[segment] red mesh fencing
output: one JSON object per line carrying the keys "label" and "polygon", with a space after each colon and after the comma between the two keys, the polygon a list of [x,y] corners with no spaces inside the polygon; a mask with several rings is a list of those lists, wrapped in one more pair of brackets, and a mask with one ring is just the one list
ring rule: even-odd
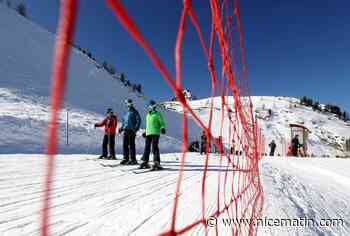
{"label": "red mesh fencing", "polygon": [[[259,162],[264,145],[264,141],[254,115],[253,104],[250,95],[248,72],[238,0],[209,0],[206,4],[210,5],[211,19],[209,43],[208,46],[191,0],[184,0],[175,47],[175,61],[176,75],[174,80],[168,70],[148,43],[119,0],[106,0],[107,4],[114,13],[118,21],[145,52],[155,67],[160,73],[174,93],[183,110],[182,137],[182,152],[181,165],[178,176],[170,222],[170,228],[160,235],[178,235],[185,234],[199,227],[204,227],[206,234],[212,230],[208,226],[208,220],[212,217],[219,218],[225,216],[237,219],[248,219],[252,223],[246,224],[231,224],[231,235],[257,235],[256,219],[260,217],[263,203],[263,193],[259,175]],[[56,150],[57,129],[56,125],[57,115],[63,100],[64,89],[70,46],[73,36],[78,0],[61,0],[61,12],[55,50],[51,107],[51,120],[49,130],[47,173],[45,180],[45,191],[42,215],[42,222],[41,235],[46,236],[49,231],[49,216],[51,188],[54,170],[54,157]],[[207,124],[199,117],[185,98],[183,94],[181,70],[183,39],[189,24],[193,27],[198,36],[198,41],[208,62],[211,87],[209,116]],[[177,212],[181,198],[181,190],[188,144],[187,131],[187,119],[190,117],[195,120],[199,127],[205,132],[208,142],[205,159],[203,158],[203,171],[201,183],[201,202],[197,205],[201,210],[201,217],[183,225],[177,226]],[[216,200],[216,208],[213,212],[207,213],[208,202],[206,198],[208,166],[209,158],[218,158],[211,154],[209,147],[213,143],[219,151],[218,155],[220,166],[226,170],[218,173]],[[220,128],[219,135],[212,132],[215,103],[215,96],[219,97],[220,105]],[[219,57],[221,67],[217,69],[215,62]],[[215,235],[219,233],[218,224],[214,229]],[[228,119],[228,129],[224,127],[224,121]]]}

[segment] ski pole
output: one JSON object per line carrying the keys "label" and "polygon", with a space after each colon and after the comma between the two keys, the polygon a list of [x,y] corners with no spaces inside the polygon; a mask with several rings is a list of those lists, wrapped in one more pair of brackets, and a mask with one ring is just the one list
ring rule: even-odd
{"label": "ski pole", "polygon": [[111,155],[111,151],[110,138],[110,132],[108,135],[108,151],[110,157]]}

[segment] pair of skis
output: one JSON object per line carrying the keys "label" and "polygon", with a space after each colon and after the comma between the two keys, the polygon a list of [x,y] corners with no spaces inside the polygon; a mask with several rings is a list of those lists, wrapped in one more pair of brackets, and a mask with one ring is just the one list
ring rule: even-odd
{"label": "pair of skis", "polygon": [[[130,172],[130,171],[135,174],[139,174],[144,173],[158,171],[164,170],[168,170],[170,168],[166,168],[157,166],[158,167],[141,168],[143,169],[137,168],[135,168],[127,170],[122,169],[123,172]],[[98,163],[103,167],[113,168],[121,166],[128,166],[126,165],[121,165],[120,163],[112,164]],[[99,161],[101,160],[105,160],[107,159],[94,158],[92,159],[86,159],[89,160]]]}
{"label": "pair of skis", "polygon": [[[143,169],[138,168],[128,169],[129,170],[122,169],[123,172],[131,172],[135,174],[140,174],[150,172],[165,170],[169,169],[170,168],[158,167],[155,168],[152,167],[148,168],[141,168]],[[125,166],[127,165],[115,164],[107,164],[101,163],[99,164],[103,167],[106,167],[113,168],[121,166]]]}
{"label": "pair of skis", "polygon": [[121,166],[118,162],[118,164],[107,164],[101,163],[99,164],[103,167],[108,167],[112,168],[116,167]]}
{"label": "pair of skis", "polygon": [[96,157],[98,158],[86,158],[86,160],[99,161],[112,161],[121,160],[119,159],[108,159],[102,158]]}
{"label": "pair of skis", "polygon": [[142,168],[141,169],[139,168],[130,170],[135,174],[138,174],[150,172],[165,170],[167,168],[161,167],[157,166],[159,167]]}

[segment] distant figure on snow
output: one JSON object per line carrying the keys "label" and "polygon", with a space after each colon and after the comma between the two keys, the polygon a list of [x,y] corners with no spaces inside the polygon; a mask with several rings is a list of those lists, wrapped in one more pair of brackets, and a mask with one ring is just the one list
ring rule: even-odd
{"label": "distant figure on snow", "polygon": [[[115,139],[117,124],[117,118],[113,113],[113,109],[109,108],[106,113],[107,113],[107,117],[101,122],[94,125],[95,129],[97,127],[105,127],[105,134],[103,139],[102,150],[102,155],[98,158],[102,159],[104,158],[111,159],[116,159],[115,154]],[[109,157],[108,155],[107,146],[109,146]]]}
{"label": "distant figure on snow", "polygon": [[188,151],[191,152],[199,152],[200,150],[199,146],[200,146],[198,141],[193,141],[189,146]]}
{"label": "distant figure on snow", "polygon": [[274,141],[273,139],[269,145],[270,149],[270,156],[274,156],[275,151],[276,147],[275,139]]}
{"label": "distant figure on snow", "polygon": [[302,148],[302,144],[300,144],[299,139],[299,135],[295,135],[295,137],[293,138],[291,143],[292,153],[293,156],[298,156],[298,151],[301,146]]}
{"label": "distant figure on snow", "polygon": [[201,155],[206,153],[207,143],[207,137],[205,133],[205,131],[203,131],[201,137],[201,144],[200,153]]}
{"label": "distant figure on snow", "polygon": [[219,153],[223,150],[222,141],[222,136],[219,136],[216,140],[215,139],[216,143],[214,143],[214,147],[216,155],[217,154],[221,154]]}
{"label": "distant figure on snow", "polygon": [[160,156],[159,145],[158,147],[159,142],[160,134],[166,134],[165,126],[165,122],[160,112],[156,110],[156,104],[152,99],[148,105],[149,110],[146,117],[146,132],[142,134],[145,139],[145,146],[144,153],[142,158],[142,162],[139,168],[142,169],[146,168],[150,168],[148,163],[152,145],[153,158],[154,164],[152,169],[157,170],[162,169],[162,166],[160,164]]}
{"label": "distant figure on snow", "polygon": [[119,133],[123,133],[123,159],[120,164],[123,165],[137,165],[138,163],[136,159],[136,151],[135,142],[136,134],[140,127],[141,123],[141,118],[138,111],[134,108],[132,99],[128,99],[126,102],[127,108],[128,106],[128,111],[124,116],[122,120],[122,124],[119,130]]}

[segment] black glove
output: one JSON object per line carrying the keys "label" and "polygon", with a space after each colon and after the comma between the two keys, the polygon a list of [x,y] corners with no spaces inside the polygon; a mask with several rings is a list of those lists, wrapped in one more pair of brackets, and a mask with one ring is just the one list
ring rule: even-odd
{"label": "black glove", "polygon": [[143,138],[146,138],[146,134],[145,131],[142,135]]}
{"label": "black glove", "polygon": [[98,127],[97,126],[97,124],[94,124],[94,128]]}
{"label": "black glove", "polygon": [[162,134],[165,134],[166,132],[165,128],[162,128],[161,131]]}
{"label": "black glove", "polygon": [[123,130],[121,127],[118,131],[119,135],[120,134],[124,131]]}

